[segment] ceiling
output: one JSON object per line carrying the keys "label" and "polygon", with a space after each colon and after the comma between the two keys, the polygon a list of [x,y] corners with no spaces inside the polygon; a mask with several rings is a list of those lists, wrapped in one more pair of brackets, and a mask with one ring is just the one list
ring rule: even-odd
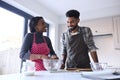
{"label": "ceiling", "polygon": [[[91,16],[97,17],[102,16],[100,17],[115,15],[120,13],[117,12],[119,11],[113,11],[117,9],[118,10],[118,9],[120,6],[120,0],[38,0],[40,3],[42,5],[56,14],[60,17],[65,17],[65,14],[67,10],[72,9],[78,9],[76,10],[80,11],[81,15],[84,15],[82,16],[91,18],[93,17]],[[90,15],[91,17],[89,17]]]}
{"label": "ceiling", "polygon": [[[57,15],[58,19],[61,19],[59,20],[64,21],[65,19],[65,15],[66,11],[70,10],[71,9],[75,9],[79,11],[80,11],[81,17],[80,15],[81,20],[85,20],[98,18],[105,17],[109,16],[120,15],[120,0],[2,0],[8,3],[12,4],[21,9],[26,10],[21,7],[19,5],[18,7],[19,4],[26,5],[30,9],[33,11],[34,10],[38,11],[42,12],[40,11],[42,6],[43,8],[44,6],[44,10],[42,8],[43,13],[45,9],[46,12],[45,13],[47,12],[48,13],[47,15],[52,13],[52,15]],[[34,5],[35,6],[39,9],[35,9],[37,8],[33,9]],[[16,3],[20,3],[18,4]],[[12,3],[13,2],[15,3]],[[44,13],[43,14],[44,16]]]}

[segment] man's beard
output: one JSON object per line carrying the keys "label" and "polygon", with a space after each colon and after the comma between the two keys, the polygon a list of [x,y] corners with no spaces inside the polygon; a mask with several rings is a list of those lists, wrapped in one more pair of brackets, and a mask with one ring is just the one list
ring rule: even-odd
{"label": "man's beard", "polygon": [[68,27],[68,28],[70,32],[76,29],[78,26],[74,26],[76,27]]}

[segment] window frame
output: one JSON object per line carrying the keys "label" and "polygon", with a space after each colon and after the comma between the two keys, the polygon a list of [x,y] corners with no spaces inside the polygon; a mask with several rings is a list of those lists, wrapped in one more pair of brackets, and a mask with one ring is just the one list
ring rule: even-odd
{"label": "window frame", "polygon": [[[33,16],[15,7],[5,2],[0,0],[0,7],[1,7],[10,11],[23,17],[24,17],[24,24],[23,37],[24,37],[27,32],[28,34],[28,20],[32,18]],[[46,22],[47,26],[47,35],[49,38],[49,24],[47,23]]]}

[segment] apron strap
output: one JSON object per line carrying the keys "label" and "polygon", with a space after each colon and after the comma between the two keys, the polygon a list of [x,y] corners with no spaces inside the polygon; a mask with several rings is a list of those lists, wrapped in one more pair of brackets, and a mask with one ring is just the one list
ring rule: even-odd
{"label": "apron strap", "polygon": [[33,35],[33,42],[35,42],[36,38],[35,33]]}

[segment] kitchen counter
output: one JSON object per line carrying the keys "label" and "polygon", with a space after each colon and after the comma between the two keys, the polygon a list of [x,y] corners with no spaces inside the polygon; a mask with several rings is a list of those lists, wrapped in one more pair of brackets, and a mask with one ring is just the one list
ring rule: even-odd
{"label": "kitchen counter", "polygon": [[120,75],[115,75],[111,74],[114,72],[108,71],[99,71],[95,72],[89,71],[60,71],[56,72],[42,71],[37,71],[39,72],[34,72],[36,73],[32,76],[29,76],[21,74],[18,73],[18,74],[1,75],[0,76],[0,80],[102,80],[106,79],[110,80],[111,79],[115,79],[117,78],[118,80],[120,79]]}
{"label": "kitchen counter", "polygon": [[56,72],[42,71],[38,71],[40,72],[35,72],[35,75],[31,76],[26,76],[22,74],[14,74],[4,75],[0,75],[0,80],[92,80],[87,78],[82,77],[80,72],[74,72],[70,71],[66,72]]}

